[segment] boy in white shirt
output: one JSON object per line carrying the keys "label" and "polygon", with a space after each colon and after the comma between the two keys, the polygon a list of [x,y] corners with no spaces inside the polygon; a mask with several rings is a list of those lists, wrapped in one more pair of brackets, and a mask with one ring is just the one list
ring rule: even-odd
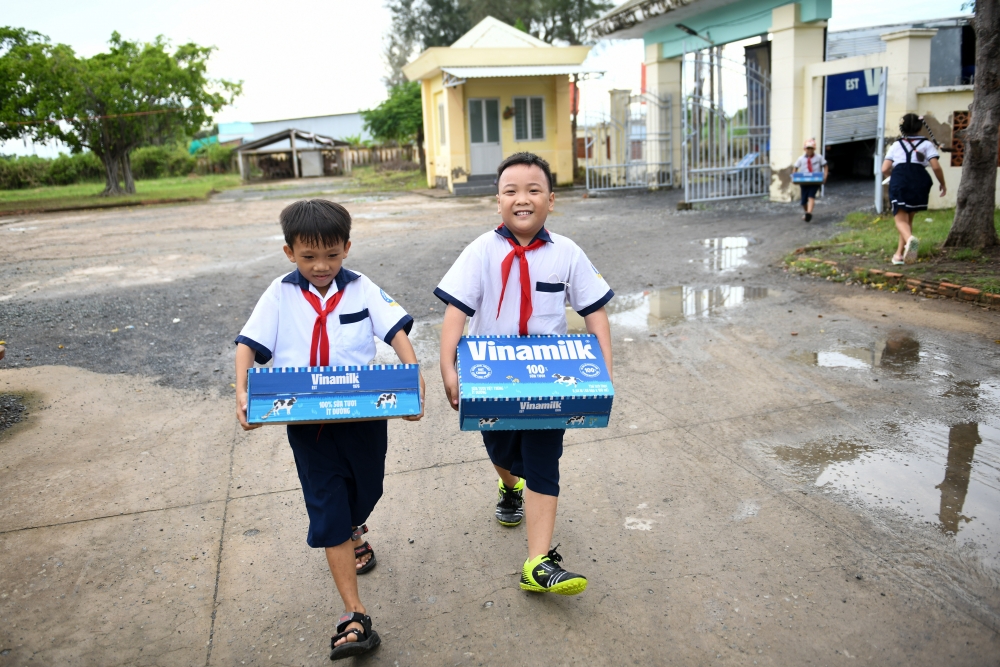
{"label": "boy in white shirt", "polygon": [[[824,157],[816,152],[816,139],[808,139],[804,144],[804,154],[794,162],[794,170],[798,173],[818,174],[822,169],[823,177],[823,184],[825,184],[829,174],[828,164]],[[814,208],[816,195],[821,185],[806,183],[801,183],[800,187],[801,195],[801,205],[804,211],[803,220],[807,222],[811,221]]]}
{"label": "boy in white shirt", "polygon": [[[407,336],[414,319],[366,276],[341,267],[350,249],[351,216],[342,205],[318,199],[293,203],[280,212],[280,220],[286,243],[283,251],[298,269],[275,279],[262,296],[236,340],[237,418],[246,431],[260,426],[247,424],[247,371],[256,362],[263,364],[273,359],[275,367],[300,367],[369,365],[376,354],[375,335],[393,347],[402,363],[417,364],[417,359]],[[358,594],[357,575],[373,568],[376,560],[368,542],[354,549],[353,544],[368,530],[364,524],[382,494],[387,440],[387,420],[288,425],[287,434],[292,448],[310,522],[306,541],[311,548],[325,548],[327,562],[346,609],[331,640],[331,661],[367,652],[381,643]],[[403,418],[417,421],[423,415]],[[421,398],[425,384],[420,377]]]}
{"label": "boy in white shirt", "polygon": [[[497,170],[498,212],[503,220],[501,226],[482,235],[467,246],[434,293],[447,304],[441,336],[441,370],[446,393],[453,409],[458,409],[459,398],[456,365],[457,347],[467,319],[471,315],[470,335],[566,334],[565,300],[585,319],[588,332],[596,335],[610,375],[612,371],[610,328],[605,305],[615,294],[573,240],[545,230],[546,215],[555,208],[551,174],[548,163],[532,153],[517,153],[504,160]],[[523,590],[575,595],[587,587],[586,577],[563,570],[558,564],[563,558],[551,547],[559,492],[559,459],[562,453],[563,430],[483,431],[484,444],[500,480],[495,516],[503,526],[517,526],[525,517],[528,535],[528,557],[523,566],[520,586]]]}

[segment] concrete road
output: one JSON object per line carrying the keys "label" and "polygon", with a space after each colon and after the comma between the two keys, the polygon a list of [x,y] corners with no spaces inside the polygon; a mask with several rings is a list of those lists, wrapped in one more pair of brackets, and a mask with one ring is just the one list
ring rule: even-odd
{"label": "concrete road", "polygon": [[[619,295],[612,308],[617,394],[610,428],[568,432],[556,537],[567,568],[589,576],[589,590],[574,598],[533,596],[516,588],[526,549],[524,528],[504,529],[492,519],[496,480],[477,434],[459,432],[434,368],[441,307],[429,292],[466,243],[499,222],[489,200],[394,196],[346,201],[355,218],[355,245],[347,264],[373,277],[417,317],[413,337],[430,387],[426,419],[416,424],[391,421],[386,493],[368,524],[380,564],[359,583],[384,645],[358,665],[638,664],[643,665],[1000,665],[1000,324],[997,314],[965,304],[790,277],[778,266],[784,252],[834,232],[832,222],[865,202],[866,188],[835,187],[807,226],[794,206],[736,202],[678,214],[675,193],[584,200],[578,192],[561,196],[549,226],[583,246]],[[232,340],[269,280],[288,270],[275,217],[287,200],[233,196],[205,204],[0,220],[0,335],[9,352],[0,366],[0,424],[17,421],[0,434],[0,665],[324,665],[340,604],[321,553],[305,546],[306,517],[291,454],[280,427],[242,433],[233,416]]]}

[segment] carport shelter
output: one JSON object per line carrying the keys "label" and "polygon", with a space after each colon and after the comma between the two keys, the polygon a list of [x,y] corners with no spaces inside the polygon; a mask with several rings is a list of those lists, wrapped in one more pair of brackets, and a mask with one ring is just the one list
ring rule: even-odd
{"label": "carport shelter", "polygon": [[549,161],[557,184],[571,184],[573,138],[571,132],[570,75],[588,72],[581,65],[589,53],[589,46],[556,47],[488,16],[449,47],[430,47],[402,69],[409,80],[421,80],[423,123],[427,157],[428,186],[446,188],[456,194],[493,194],[496,167],[504,158],[516,152],[531,151]]}
{"label": "carport shelter", "polygon": [[351,169],[345,162],[347,157],[345,149],[349,147],[349,143],[325,136],[294,129],[288,129],[242,145],[237,149],[240,174],[244,180],[259,178],[271,179],[311,177],[339,175]]}

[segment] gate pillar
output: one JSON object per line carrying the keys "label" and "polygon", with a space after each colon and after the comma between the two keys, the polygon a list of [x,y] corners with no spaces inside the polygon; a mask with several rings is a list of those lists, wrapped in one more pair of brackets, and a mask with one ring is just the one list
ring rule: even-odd
{"label": "gate pillar", "polygon": [[[645,46],[646,83],[648,92],[664,100],[670,100],[672,105],[683,100],[681,72],[681,57],[670,58],[666,59],[662,58],[662,43],[652,43]],[[673,168],[672,183],[676,186],[681,183],[681,173],[683,142],[675,138],[671,143],[672,156],[656,156],[658,161],[665,162],[669,161]],[[682,112],[680,107],[674,107],[668,116],[671,126],[669,130],[670,136],[677,138],[682,136]],[[650,133],[664,130],[660,128],[650,128]]]}
{"label": "gate pillar", "polygon": [[801,17],[801,4],[793,3],[772,9],[771,93],[772,97],[770,108],[771,145],[770,152],[771,173],[770,196],[772,201],[790,202],[799,197],[798,187],[790,182],[794,162],[802,153],[803,127],[806,90],[804,72],[807,65],[823,62],[826,21],[802,22]]}

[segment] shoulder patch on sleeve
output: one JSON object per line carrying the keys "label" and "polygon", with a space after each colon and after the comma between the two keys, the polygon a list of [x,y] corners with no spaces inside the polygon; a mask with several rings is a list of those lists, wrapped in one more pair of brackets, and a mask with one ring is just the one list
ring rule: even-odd
{"label": "shoulder patch on sleeve", "polygon": [[390,296],[382,289],[380,287],[380,293],[383,300],[387,302],[391,306],[399,306],[399,304]]}
{"label": "shoulder patch on sleeve", "polygon": [[602,275],[601,274],[597,268],[592,263],[591,265],[593,270],[599,279],[603,279]]}

